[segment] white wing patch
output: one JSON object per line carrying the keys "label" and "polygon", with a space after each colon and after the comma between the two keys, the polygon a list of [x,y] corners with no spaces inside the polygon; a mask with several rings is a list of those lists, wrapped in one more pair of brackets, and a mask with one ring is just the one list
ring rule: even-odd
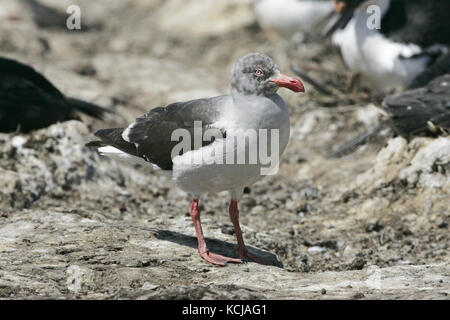
{"label": "white wing patch", "polygon": [[[123,139],[128,142],[131,143],[130,135],[130,131],[134,126],[136,123],[137,122],[133,122],[123,131],[122,136]],[[133,143],[137,149],[139,147],[139,143]],[[146,139],[147,137],[147,136],[143,138]]]}
{"label": "white wing patch", "polygon": [[132,123],[123,131],[122,136],[123,139],[128,142],[131,142],[129,137],[130,131],[136,123],[137,122],[134,122]]}
{"label": "white wing patch", "polygon": [[102,147],[98,148],[100,155],[109,157],[116,160],[134,163],[146,164],[147,166],[149,163],[142,158],[131,155],[124,152],[114,147],[110,146],[105,146],[107,147]]}
{"label": "white wing patch", "polygon": [[163,175],[170,178],[172,177],[172,171],[168,170],[163,170],[158,166],[152,163],[146,161],[142,158],[131,155],[124,152],[114,147],[110,146],[107,146],[98,148],[100,155],[105,156],[117,160],[132,163],[136,163],[144,165],[151,165],[155,171],[159,172]]}

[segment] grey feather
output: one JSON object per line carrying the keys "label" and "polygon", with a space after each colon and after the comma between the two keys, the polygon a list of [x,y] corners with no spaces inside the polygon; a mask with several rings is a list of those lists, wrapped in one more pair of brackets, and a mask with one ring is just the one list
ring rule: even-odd
{"label": "grey feather", "polygon": [[[227,104],[231,96],[220,96],[211,98],[200,99],[170,104],[164,107],[157,107],[141,117],[137,118],[128,132],[128,141],[125,141],[122,136],[124,129],[106,129],[98,131],[94,134],[105,142],[131,155],[141,157],[164,170],[172,170],[172,150],[180,141],[171,141],[172,133],[177,129],[185,129],[189,131],[192,137],[194,137],[194,121],[201,121],[202,129],[202,136],[206,129],[214,129],[213,125],[221,111]],[[226,133],[221,128],[216,128],[223,137]],[[202,146],[208,145],[214,141],[202,141]],[[192,139],[191,150],[196,150]]]}

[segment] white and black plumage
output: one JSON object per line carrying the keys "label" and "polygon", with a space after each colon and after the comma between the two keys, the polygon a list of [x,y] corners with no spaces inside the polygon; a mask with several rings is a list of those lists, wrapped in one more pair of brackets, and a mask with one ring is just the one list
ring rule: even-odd
{"label": "white and black plumage", "polygon": [[[109,146],[99,148],[100,153],[117,159],[150,164],[166,172],[177,186],[193,195],[190,211],[198,239],[198,249],[201,257],[212,264],[223,265],[227,262],[241,262],[241,260],[214,254],[207,249],[200,223],[200,213],[198,207],[198,197],[207,192],[229,191],[231,196],[229,212],[237,236],[239,257],[258,261],[257,257],[252,257],[245,248],[238,220],[237,200],[244,188],[261,178],[262,163],[252,164],[227,164],[226,158],[228,150],[236,150],[237,157],[242,151],[236,147],[235,133],[240,130],[252,130],[257,133],[257,138],[246,143],[246,147],[260,139],[260,129],[275,130],[279,131],[278,151],[281,156],[289,140],[289,112],[282,98],[276,93],[279,87],[285,87],[296,92],[303,92],[304,88],[300,80],[288,77],[280,73],[278,66],[268,56],[257,53],[244,55],[235,63],[231,72],[230,83],[231,95],[173,103],[163,107],[159,107],[140,117],[126,128],[100,130],[94,134]],[[200,145],[193,145],[191,149],[178,152],[172,158],[172,152],[178,141],[172,141],[172,135],[176,129],[185,129],[195,135],[195,121],[200,121],[202,134],[209,129],[215,131],[215,139],[202,139]]]}
{"label": "white and black plumage", "polygon": [[257,0],[254,4],[254,11],[259,25],[264,29],[271,30],[284,37],[289,37],[298,32],[307,33],[315,30],[320,22],[333,12],[333,6],[329,0]]}
{"label": "white and black plumage", "polygon": [[27,132],[49,126],[54,123],[74,119],[78,119],[77,110],[93,117],[101,119],[104,114],[111,111],[96,105],[74,98],[66,97],[49,81],[42,75],[29,66],[12,59],[0,57],[0,132],[12,132],[16,131]]}
{"label": "white and black plumage", "polygon": [[[447,53],[447,47],[450,43],[450,21],[447,16],[450,11],[450,1],[434,0],[371,0],[367,1],[353,0],[335,0],[337,8],[342,11],[347,11],[346,18],[332,36],[332,43],[338,47],[345,64],[352,72],[361,74],[371,82],[377,90],[382,91],[399,87],[408,88],[415,78],[436,62],[439,57]],[[378,6],[381,10],[381,29],[372,29],[367,26],[367,21],[375,12],[368,10],[369,6]]]}

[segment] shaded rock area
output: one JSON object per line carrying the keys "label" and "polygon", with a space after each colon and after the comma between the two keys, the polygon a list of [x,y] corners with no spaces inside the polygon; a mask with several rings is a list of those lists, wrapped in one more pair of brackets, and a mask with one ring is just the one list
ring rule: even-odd
{"label": "shaded rock area", "polygon": [[[228,93],[228,74],[233,61],[244,53],[258,51],[270,54],[286,74],[291,63],[310,67],[312,75],[331,88],[345,90],[345,71],[339,59],[326,42],[315,42],[305,37],[295,37],[293,41],[269,40],[254,22],[250,1],[224,1],[220,6],[198,5],[199,1],[118,0],[112,1],[40,1],[64,12],[69,4],[78,4],[87,23],[100,23],[102,28],[86,32],[37,28],[28,7],[15,0],[3,0],[0,9],[0,53],[33,65],[66,94],[93,101],[116,112],[103,121],[83,118],[84,122],[70,121],[29,133],[0,134],[0,298],[167,299],[448,299],[450,288],[449,236],[450,206],[450,137],[418,137],[408,141],[386,131],[351,154],[338,159],[328,159],[324,156],[336,146],[379,121],[380,114],[374,111],[375,101],[363,87],[355,94],[324,96],[306,84],[306,94],[298,95],[280,90],[291,111],[291,138],[277,175],[265,177],[250,188],[240,201],[240,212],[243,234],[251,253],[273,261],[274,267],[252,263],[214,267],[199,259],[194,229],[188,213],[190,197],[150,167],[120,163],[104,158],[85,146],[96,129],[123,126],[151,108],[175,101]],[[201,198],[202,223],[210,250],[234,257],[235,239],[227,211],[228,194],[214,194]]]}

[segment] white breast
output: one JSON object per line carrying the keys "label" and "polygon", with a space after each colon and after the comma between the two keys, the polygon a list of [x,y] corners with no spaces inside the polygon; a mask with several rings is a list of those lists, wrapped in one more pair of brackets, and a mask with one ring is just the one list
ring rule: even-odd
{"label": "white breast", "polygon": [[[236,190],[252,184],[264,176],[262,169],[269,167],[262,165],[259,156],[256,164],[250,164],[247,157],[243,165],[236,163],[237,155],[242,155],[242,150],[237,150],[239,144],[234,137],[234,133],[238,130],[249,130],[255,132],[254,138],[249,139],[243,144],[247,156],[250,149],[255,151],[255,144],[257,153],[261,145],[262,137],[260,129],[268,129],[269,135],[276,133],[272,129],[276,129],[279,135],[277,140],[278,146],[278,155],[272,159],[279,159],[286,147],[289,139],[289,114],[286,106],[281,98],[277,94],[273,101],[258,100],[263,103],[239,104],[239,109],[223,114],[215,126],[223,127],[227,133],[227,138],[217,140],[213,143],[198,150],[188,152],[173,159],[173,180],[182,190],[198,195],[205,192],[216,192],[226,190]],[[279,161],[270,163],[276,169]],[[276,148],[269,145],[269,150],[276,150]],[[234,157],[230,157],[230,151],[234,151]]]}

